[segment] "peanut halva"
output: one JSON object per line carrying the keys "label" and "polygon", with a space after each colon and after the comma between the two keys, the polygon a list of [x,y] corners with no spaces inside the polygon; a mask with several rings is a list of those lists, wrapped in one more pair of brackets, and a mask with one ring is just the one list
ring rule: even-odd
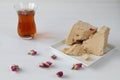
{"label": "peanut halva", "polygon": [[66,39],[65,44],[69,45],[71,47],[67,48],[64,48],[63,51],[65,54],[77,56],[84,54],[93,54],[99,56],[104,54],[105,49],[107,45],[109,32],[110,30],[110,28],[105,26],[102,26],[98,32],[97,27],[95,27],[88,23],[81,21],[79,21],[75,24],[74,24],[67,38]]}

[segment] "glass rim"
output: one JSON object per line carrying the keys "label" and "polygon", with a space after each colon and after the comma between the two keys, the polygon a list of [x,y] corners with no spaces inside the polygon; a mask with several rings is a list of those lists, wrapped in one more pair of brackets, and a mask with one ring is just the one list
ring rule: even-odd
{"label": "glass rim", "polygon": [[14,7],[18,12],[18,10],[22,10],[29,9],[36,10],[37,6],[38,5],[34,2],[20,2],[15,4],[14,3]]}

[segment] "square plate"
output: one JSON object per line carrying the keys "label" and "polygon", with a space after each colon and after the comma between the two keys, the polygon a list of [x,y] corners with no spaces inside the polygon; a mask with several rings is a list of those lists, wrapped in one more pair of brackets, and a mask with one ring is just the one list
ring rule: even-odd
{"label": "square plate", "polygon": [[89,66],[96,62],[97,61],[101,59],[111,53],[113,53],[113,51],[115,47],[110,44],[108,44],[105,50],[105,54],[102,56],[98,56],[90,54],[90,60],[86,61],[80,56],[74,56],[68,55],[62,52],[62,49],[68,46],[65,44],[65,40],[63,40],[61,41],[56,43],[50,46],[51,49],[53,53],[58,54],[60,56],[65,57],[63,58],[70,60],[68,61],[73,61],[75,63],[81,63],[85,66]]}

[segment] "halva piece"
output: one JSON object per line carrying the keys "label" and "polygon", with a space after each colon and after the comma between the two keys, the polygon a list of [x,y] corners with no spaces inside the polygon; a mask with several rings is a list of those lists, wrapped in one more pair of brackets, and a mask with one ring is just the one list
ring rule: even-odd
{"label": "halva piece", "polygon": [[87,39],[97,31],[97,28],[88,23],[84,22],[79,20],[76,24],[74,24],[67,38],[66,39],[65,43],[69,45],[71,45],[75,43],[77,41],[82,41]]}

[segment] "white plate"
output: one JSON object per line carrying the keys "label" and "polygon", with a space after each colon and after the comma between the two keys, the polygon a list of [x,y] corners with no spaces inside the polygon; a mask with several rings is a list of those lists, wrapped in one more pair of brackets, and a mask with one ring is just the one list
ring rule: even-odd
{"label": "white plate", "polygon": [[89,66],[99,60],[111,53],[113,53],[113,51],[115,47],[110,44],[108,44],[105,50],[105,54],[102,56],[96,56],[91,54],[90,56],[90,60],[87,61],[83,60],[84,59],[80,56],[75,56],[67,55],[62,52],[62,49],[66,47],[68,45],[65,44],[65,40],[63,40],[61,41],[56,43],[52,45],[50,46],[52,47],[50,47],[53,53],[60,54],[58,55],[65,57],[63,58],[70,60],[68,61],[73,61],[75,63],[81,63],[86,66]]}

